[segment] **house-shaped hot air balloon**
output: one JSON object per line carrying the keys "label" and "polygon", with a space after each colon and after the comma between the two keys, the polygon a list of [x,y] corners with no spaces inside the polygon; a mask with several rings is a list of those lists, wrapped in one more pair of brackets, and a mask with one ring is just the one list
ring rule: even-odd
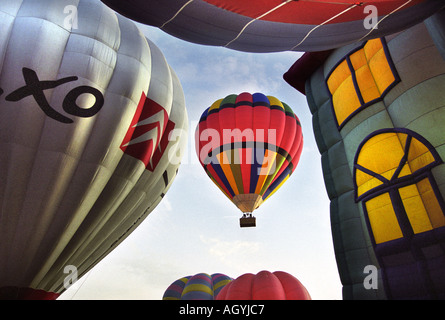
{"label": "house-shaped hot air balloon", "polygon": [[331,224],[338,268],[343,286],[344,299],[445,299],[445,163],[445,37],[445,12],[442,10],[424,22],[398,33],[345,46],[332,51],[307,53],[293,65],[284,76],[286,81],[305,94],[313,117],[313,128],[321,156],[325,183],[331,202]]}

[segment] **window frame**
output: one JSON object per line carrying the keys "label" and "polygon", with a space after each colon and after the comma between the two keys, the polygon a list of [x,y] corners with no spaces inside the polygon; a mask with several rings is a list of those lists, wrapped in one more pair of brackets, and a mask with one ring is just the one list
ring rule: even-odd
{"label": "window frame", "polygon": [[[389,91],[393,89],[397,84],[401,82],[401,79],[397,71],[394,63],[390,54],[388,46],[385,38],[378,38],[381,42],[389,67],[394,77],[394,81],[381,93],[380,97],[377,98],[365,103],[360,88],[356,75],[356,70],[354,69],[350,56],[363,49],[369,41],[365,41],[359,46],[346,53],[332,68],[327,75],[325,79],[325,83],[330,101],[331,109],[336,126],[339,131],[356,115],[368,107],[378,102],[382,101]],[[360,103],[360,106],[346,117],[339,125],[333,100],[333,96],[329,88],[328,82],[331,76],[337,68],[346,60],[351,76],[356,95]]]}
{"label": "window frame", "polygon": [[[357,150],[354,160],[353,174],[354,194],[356,203],[361,202],[369,234],[375,248],[389,248],[388,244],[394,244],[405,245],[415,234],[400,196],[399,189],[408,186],[416,184],[425,179],[429,182],[443,214],[445,215],[445,202],[431,170],[437,166],[443,164],[443,162],[436,150],[427,140],[417,133],[405,128],[391,128],[378,130],[370,134],[362,141]],[[391,179],[386,181],[382,184],[373,188],[358,196],[358,189],[356,177],[357,169],[362,171],[363,167],[357,164],[358,158],[364,145],[371,139],[376,136],[385,133],[400,133],[407,134],[407,139],[414,138],[423,144],[431,153],[434,158],[434,161],[410,174],[399,178],[395,175]],[[379,196],[386,193],[388,193],[403,236],[402,238],[395,239],[383,242],[377,244],[374,237],[374,231],[372,228],[366,206],[366,202]],[[404,162],[400,161],[399,166],[396,172],[406,164],[406,157],[409,152],[409,147],[405,146],[404,155],[401,160],[405,158]],[[374,172],[367,170],[369,174],[375,176]],[[434,230],[445,227],[432,228]],[[412,144],[405,144],[409,146]],[[422,232],[421,234],[428,232]]]}

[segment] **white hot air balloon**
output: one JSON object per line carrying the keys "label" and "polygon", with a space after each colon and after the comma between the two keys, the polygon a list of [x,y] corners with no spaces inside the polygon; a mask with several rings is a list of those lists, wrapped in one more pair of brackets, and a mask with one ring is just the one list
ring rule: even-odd
{"label": "white hot air balloon", "polygon": [[[158,204],[167,191],[176,175],[180,161],[170,161],[169,154],[181,155],[185,143],[188,123],[183,92],[179,81],[159,49],[142,34],[133,22],[117,14],[99,1],[89,0],[12,0],[0,2],[0,267],[0,297],[24,299],[55,299],[64,289],[65,268],[72,265],[81,277],[130,234]],[[169,135],[178,138],[169,140]],[[173,131],[183,133],[171,135]]]}

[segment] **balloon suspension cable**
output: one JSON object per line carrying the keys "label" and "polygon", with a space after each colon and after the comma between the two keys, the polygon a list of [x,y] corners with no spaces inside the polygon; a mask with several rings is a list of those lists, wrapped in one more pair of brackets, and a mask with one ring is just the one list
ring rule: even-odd
{"label": "balloon suspension cable", "polygon": [[[299,43],[294,46],[290,49],[289,50],[291,51],[295,49],[299,46],[308,38],[310,34],[320,27],[339,17],[344,14],[357,7],[362,6],[363,3],[362,2],[358,2],[356,3],[351,5],[347,8],[341,12],[330,18],[318,25],[311,29]],[[408,0],[410,1],[412,0]]]}
{"label": "balloon suspension cable", "polygon": [[188,5],[194,1],[195,0],[190,0],[184,4],[171,18],[162,24],[159,28],[162,29],[169,23],[177,17]]}
{"label": "balloon suspension cable", "polygon": [[280,8],[285,5],[291,2],[293,2],[296,0],[285,0],[284,2],[275,7],[263,14],[253,19],[246,24],[241,30],[236,37],[227,43],[224,47],[228,47],[228,46],[239,38],[243,33],[248,26],[254,22],[261,19]]}

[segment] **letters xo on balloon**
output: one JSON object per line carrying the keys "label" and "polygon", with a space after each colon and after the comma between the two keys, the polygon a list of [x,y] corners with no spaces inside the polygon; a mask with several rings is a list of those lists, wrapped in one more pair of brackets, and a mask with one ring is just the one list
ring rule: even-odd
{"label": "letters xo on balloon", "polygon": [[[25,85],[9,93],[5,98],[6,101],[13,102],[18,102],[28,97],[32,96],[35,100],[43,112],[49,117],[62,123],[70,124],[74,122],[73,119],[62,114],[55,110],[53,106],[51,106],[45,94],[45,90],[52,89],[63,85],[67,83],[77,81],[78,77],[74,76],[68,77],[53,81],[44,80],[40,80],[37,74],[34,70],[27,68],[23,68],[22,71]],[[88,86],[78,86],[71,90],[65,97],[62,104],[63,109],[67,114],[78,117],[86,118],[94,116],[100,111],[104,104],[104,96],[98,89]],[[77,104],[77,99],[83,94],[91,94],[95,99],[94,104],[88,108],[83,108]],[[0,88],[0,96],[5,92]]]}

